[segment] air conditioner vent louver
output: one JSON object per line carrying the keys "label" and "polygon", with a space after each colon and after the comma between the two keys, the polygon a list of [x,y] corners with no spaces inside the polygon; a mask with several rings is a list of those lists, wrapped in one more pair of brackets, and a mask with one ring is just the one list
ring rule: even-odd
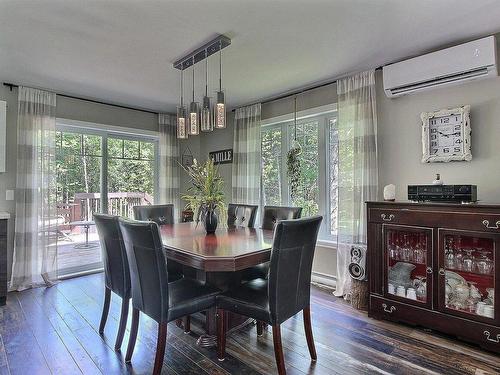
{"label": "air conditioner vent louver", "polygon": [[470,79],[483,76],[488,74],[488,68],[481,68],[466,72],[461,72],[456,74],[452,74],[425,81],[418,83],[412,84],[391,89],[391,92],[395,95],[411,92],[419,90],[437,85]]}
{"label": "air conditioner vent louver", "polygon": [[393,97],[438,87],[462,83],[475,79],[497,76],[497,64],[496,41],[494,35],[485,38],[460,45],[410,59],[383,67],[384,90],[388,97]]}

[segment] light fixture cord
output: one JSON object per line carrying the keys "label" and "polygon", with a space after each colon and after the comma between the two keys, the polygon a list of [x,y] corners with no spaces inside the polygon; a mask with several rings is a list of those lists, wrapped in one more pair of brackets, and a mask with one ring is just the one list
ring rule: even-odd
{"label": "light fixture cord", "polygon": [[181,87],[180,100],[180,106],[183,107],[183,69],[181,69],[181,78],[180,83]]}
{"label": "light fixture cord", "polygon": [[297,96],[295,96],[294,99],[294,139],[296,142],[297,138]]}
{"label": "light fixture cord", "polygon": [[219,91],[222,91],[222,56],[222,42],[220,42],[219,51],[219,89],[220,87]]}
{"label": "light fixture cord", "polygon": [[192,75],[193,77],[192,82],[193,80],[192,87],[193,87],[192,92],[192,96],[193,100],[192,100],[194,103],[195,99],[195,66],[193,63],[193,70]]}
{"label": "light fixture cord", "polygon": [[205,96],[208,97],[208,56],[207,54],[206,61],[206,89]]}

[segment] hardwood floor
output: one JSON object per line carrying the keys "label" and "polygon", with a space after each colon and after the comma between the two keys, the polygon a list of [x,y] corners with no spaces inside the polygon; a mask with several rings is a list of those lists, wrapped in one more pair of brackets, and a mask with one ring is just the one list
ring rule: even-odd
{"label": "hardwood floor", "polygon": [[[130,320],[120,352],[115,352],[114,347],[120,314],[120,299],[114,295],[111,301],[109,317],[102,338],[98,333],[104,295],[103,274],[96,274],[63,281],[49,289],[42,288],[9,294],[7,305],[0,309],[0,374],[88,374],[151,373],[153,366],[158,327],[155,322],[141,314],[136,345],[131,365],[125,364],[124,358],[129,334]],[[369,319],[365,313],[354,310],[341,300],[334,297],[326,291],[313,287],[311,306],[312,325],[318,359],[316,363],[311,362],[301,313],[282,325],[281,331],[286,366],[288,374],[450,374],[500,374],[500,357],[452,339],[420,329]],[[186,334],[173,322],[169,324],[163,372],[170,374],[276,374],[271,327],[264,330],[263,336],[257,336],[256,326],[248,326],[227,336],[226,361],[218,362],[215,348],[204,349],[196,346],[196,340],[201,333],[200,324],[194,315],[190,333]]]}

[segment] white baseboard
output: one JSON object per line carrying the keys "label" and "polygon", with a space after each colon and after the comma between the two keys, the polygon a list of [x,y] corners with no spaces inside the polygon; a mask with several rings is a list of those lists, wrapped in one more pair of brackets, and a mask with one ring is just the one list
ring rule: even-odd
{"label": "white baseboard", "polygon": [[336,286],[336,278],[335,276],[319,272],[312,272],[312,275],[311,282],[323,285],[333,288],[337,287]]}

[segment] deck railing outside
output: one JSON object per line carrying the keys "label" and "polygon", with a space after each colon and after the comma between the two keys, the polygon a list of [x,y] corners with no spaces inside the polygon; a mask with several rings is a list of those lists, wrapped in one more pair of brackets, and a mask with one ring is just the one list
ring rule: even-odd
{"label": "deck railing outside", "polygon": [[[101,193],[76,193],[72,203],[60,203],[58,206],[59,214],[64,216],[66,225],[73,221],[88,220],[92,220],[92,213],[101,211]],[[126,217],[133,218],[133,207],[139,205],[149,205],[153,204],[153,197],[147,193],[137,192],[116,192],[112,193],[108,193],[108,214]]]}

